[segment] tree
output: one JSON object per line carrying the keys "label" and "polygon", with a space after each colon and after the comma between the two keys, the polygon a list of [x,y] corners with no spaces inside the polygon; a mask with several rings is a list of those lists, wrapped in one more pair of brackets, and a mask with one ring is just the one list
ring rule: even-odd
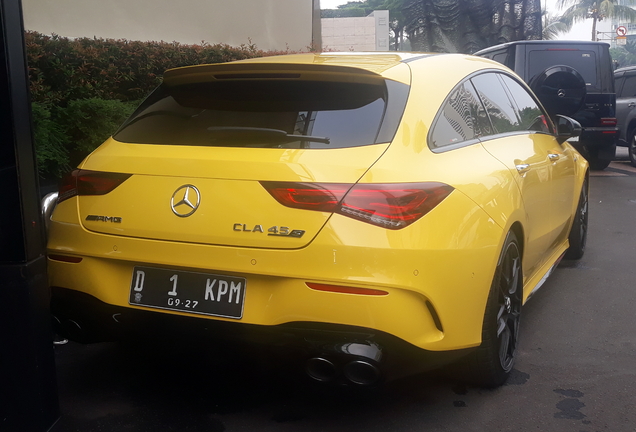
{"label": "tree", "polygon": [[404,15],[409,18],[406,21],[406,30],[413,48],[420,51],[473,53],[481,49],[497,44],[521,40],[536,40],[542,38],[541,5],[539,0],[412,0],[405,6]]}
{"label": "tree", "polygon": [[552,15],[545,10],[542,12],[543,24],[542,39],[547,40],[551,40],[555,39],[559,34],[567,32],[571,29],[572,25],[562,20],[561,16]]}
{"label": "tree", "polygon": [[597,30],[596,32],[597,22],[601,21],[606,18],[617,19],[630,22],[636,22],[636,11],[629,6],[618,4],[623,3],[634,4],[634,0],[557,0],[557,5],[560,9],[567,8],[561,16],[561,20],[569,24],[584,21],[587,19],[592,19],[592,41],[596,41]]}

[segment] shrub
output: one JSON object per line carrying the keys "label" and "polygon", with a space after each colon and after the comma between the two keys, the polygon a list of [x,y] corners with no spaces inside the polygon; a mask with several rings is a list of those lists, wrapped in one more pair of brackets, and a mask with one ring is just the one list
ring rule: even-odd
{"label": "shrub", "polygon": [[171,68],[198,64],[217,63],[276,54],[281,52],[266,52],[259,50],[252,44],[234,48],[224,44],[211,45],[206,43],[199,45],[186,45],[175,42],[146,42],[93,38],[70,39],[54,35],[49,36],[30,31],[25,36],[31,86],[32,99],[37,102],[65,105],[69,100],[95,98],[128,101],[141,99],[159,84],[164,71]]}
{"label": "shrub", "polygon": [[71,100],[66,108],[59,108],[56,118],[69,140],[67,146],[70,156],[70,161],[74,167],[88,154],[94,150],[117,130],[124,120],[131,115],[139,101],[124,102],[117,100],[108,100],[95,98]]}
{"label": "shrub", "polygon": [[41,175],[46,177],[59,178],[63,174],[70,169],[68,149],[67,151],[68,138],[64,132],[62,127],[56,122],[51,120],[51,114],[50,109],[43,104],[35,102],[32,105],[32,114],[35,146],[38,169]]}
{"label": "shrub", "polygon": [[252,44],[233,47],[223,44],[186,45],[175,42],[146,42],[93,38],[72,39],[29,31],[25,35],[26,49],[29,71],[37,156],[40,173],[45,177],[56,178],[80,161],[114,132],[127,116],[131,114],[138,102],[160,84],[164,71],[171,68],[198,64],[217,63],[290,52],[260,51]]}
{"label": "shrub", "polygon": [[32,103],[34,134],[38,167],[41,176],[50,179],[60,178],[63,174],[78,164],[91,152],[115,132],[121,124],[135,109],[137,101],[127,102],[90,98],[70,101],[66,107],[54,106],[49,108],[44,104],[37,102]]}

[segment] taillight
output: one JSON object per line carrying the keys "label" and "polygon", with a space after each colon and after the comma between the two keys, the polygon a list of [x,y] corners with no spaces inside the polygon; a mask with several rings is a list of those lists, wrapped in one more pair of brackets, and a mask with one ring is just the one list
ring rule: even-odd
{"label": "taillight", "polygon": [[615,118],[601,118],[600,121],[602,126],[616,126],[617,124],[617,119]]}
{"label": "taillight", "polygon": [[335,211],[342,198],[352,186],[351,184],[330,184],[308,183],[276,182],[261,182],[267,191],[280,203],[288,207],[310,210],[329,212]]}
{"label": "taillight", "polygon": [[313,183],[271,182],[260,182],[279,203],[292,208],[338,213],[351,218],[389,229],[401,229],[411,224],[429,212],[449,195],[454,190],[451,186],[438,182],[416,183],[374,184],[335,184]]}
{"label": "taillight", "polygon": [[58,203],[77,195],[79,196],[94,195],[103,195],[109,193],[131,176],[131,174],[92,171],[76,169],[63,178],[59,190]]}

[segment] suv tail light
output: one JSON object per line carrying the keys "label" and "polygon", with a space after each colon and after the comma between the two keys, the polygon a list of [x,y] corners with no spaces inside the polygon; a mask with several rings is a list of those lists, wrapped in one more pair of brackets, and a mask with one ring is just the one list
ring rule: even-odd
{"label": "suv tail light", "polygon": [[338,213],[342,215],[388,229],[401,229],[411,224],[429,212],[441,202],[455,189],[451,186],[436,182],[414,183],[378,184],[336,184],[314,183],[274,182],[261,182],[267,191],[281,204],[293,208]]}
{"label": "suv tail light", "polygon": [[131,176],[131,174],[92,171],[77,169],[63,177],[59,190],[58,203],[75,196],[98,195],[103,195],[109,193]]}
{"label": "suv tail light", "polygon": [[600,121],[602,126],[616,126],[617,124],[617,119],[615,118],[601,118]]}

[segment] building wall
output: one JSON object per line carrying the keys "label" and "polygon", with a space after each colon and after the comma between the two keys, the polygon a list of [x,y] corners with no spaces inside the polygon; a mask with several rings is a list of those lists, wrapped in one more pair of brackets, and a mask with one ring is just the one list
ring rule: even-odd
{"label": "building wall", "polygon": [[313,26],[319,16],[319,0],[139,0],[22,0],[25,28],[47,34],[53,33],[67,37],[94,37],[149,41],[175,41],[187,44],[197,44],[203,41],[211,44],[224,43],[232,46],[253,43],[261,50],[307,50],[315,40],[319,43],[319,26]]}
{"label": "building wall", "polygon": [[367,17],[341,18],[322,18],[322,46],[324,50],[337,51],[385,51],[389,50],[389,14],[387,10],[375,11]]}

